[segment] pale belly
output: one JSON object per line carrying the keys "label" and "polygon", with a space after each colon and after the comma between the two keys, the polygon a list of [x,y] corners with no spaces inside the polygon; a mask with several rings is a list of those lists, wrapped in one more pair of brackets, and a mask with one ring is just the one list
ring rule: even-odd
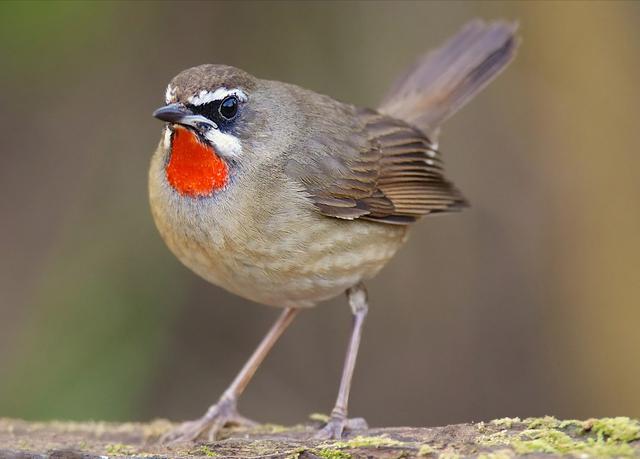
{"label": "pale belly", "polygon": [[208,281],[240,296],[259,303],[282,307],[309,307],[340,294],[360,281],[373,277],[393,256],[406,240],[407,227],[370,222],[363,220],[347,221],[321,215],[304,199],[286,187],[277,187],[270,191],[270,199],[257,203],[256,198],[248,199],[245,192],[230,191],[218,198],[195,201],[178,196],[165,182],[160,159],[154,158],[150,174],[150,199],[153,216],[160,233],[169,248],[183,264]]}
{"label": "pale belly", "polygon": [[212,228],[211,233],[205,237],[191,237],[183,231],[175,231],[165,222],[157,221],[160,232],[170,249],[186,266],[205,279],[233,293],[256,302],[274,306],[289,307],[307,307],[336,296],[360,281],[373,277],[388,262],[405,240],[406,228],[394,226],[385,227],[377,223],[333,221],[328,217],[321,216],[312,227],[307,225],[290,228],[291,232],[286,235],[265,231],[260,238],[246,238],[247,234],[231,234]]}

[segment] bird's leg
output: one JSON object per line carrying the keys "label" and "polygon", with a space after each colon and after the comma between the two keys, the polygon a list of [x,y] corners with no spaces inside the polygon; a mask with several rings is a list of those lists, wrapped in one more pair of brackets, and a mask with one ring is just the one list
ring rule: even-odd
{"label": "bird's leg", "polygon": [[366,428],[366,422],[361,418],[350,420],[347,419],[347,411],[349,394],[361,337],[364,320],[368,311],[367,293],[364,284],[360,283],[346,291],[350,307],[354,316],[354,321],[352,333],[348,348],[336,404],[331,413],[330,418],[326,425],[316,435],[317,438],[326,439],[340,439],[345,428],[355,429],[362,428]]}
{"label": "bird's leg", "polygon": [[214,441],[218,431],[228,424],[251,425],[256,423],[241,416],[237,410],[237,401],[256,371],[275,343],[289,325],[300,309],[295,308],[287,308],[281,314],[237,376],[216,404],[212,405],[200,419],[186,422],[166,434],[161,438],[161,442],[169,442],[192,441],[199,437],[203,432],[208,430],[208,437],[210,441]]}

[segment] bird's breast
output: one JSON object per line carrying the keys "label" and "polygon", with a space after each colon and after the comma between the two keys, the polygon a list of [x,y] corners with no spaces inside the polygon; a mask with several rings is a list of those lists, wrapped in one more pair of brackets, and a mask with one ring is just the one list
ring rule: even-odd
{"label": "bird's breast", "polygon": [[364,221],[347,221],[320,215],[305,196],[297,190],[275,180],[270,187],[252,185],[257,181],[264,185],[267,181],[256,178],[239,183],[235,181],[221,192],[211,197],[195,199],[176,193],[161,171],[162,161],[153,160],[150,173],[150,197],[153,216],[160,233],[168,246],[181,262],[203,278],[240,296],[264,304],[286,307],[299,307],[310,306],[339,294],[359,281],[374,276],[396,252],[405,240],[407,228]]}

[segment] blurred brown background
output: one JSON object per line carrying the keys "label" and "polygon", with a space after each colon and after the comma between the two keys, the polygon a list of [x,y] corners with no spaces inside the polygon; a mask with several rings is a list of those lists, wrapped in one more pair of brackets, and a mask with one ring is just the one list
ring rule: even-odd
{"label": "blurred brown background", "polygon": [[[355,104],[375,106],[394,77],[419,54],[441,42],[474,17],[520,20],[523,44],[515,64],[482,95],[447,124],[441,142],[450,175],[473,203],[464,213],[422,220],[408,245],[370,286],[372,304],[354,383],[351,411],[375,425],[429,425],[512,416],[552,414],[564,417],[615,415],[640,416],[640,332],[640,91],[640,3],[613,2],[222,3],[59,3],[1,2],[0,7],[0,158],[0,417],[141,420],[157,417],[194,418],[219,396],[274,319],[278,311],[241,300],[197,278],[169,254],[154,227],[147,205],[147,166],[162,126],[149,115],[162,103],[167,81],[183,68],[206,62],[232,64],[262,77],[290,81]],[[245,415],[282,424],[301,421],[312,411],[329,411],[334,401],[351,320],[343,297],[303,314],[277,346],[239,404]]]}

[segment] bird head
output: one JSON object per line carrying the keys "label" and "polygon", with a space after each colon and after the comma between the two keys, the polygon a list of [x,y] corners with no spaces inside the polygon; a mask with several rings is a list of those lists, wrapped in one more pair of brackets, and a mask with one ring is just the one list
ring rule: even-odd
{"label": "bird head", "polygon": [[174,189],[183,195],[195,197],[211,196],[228,184],[232,176],[242,168],[257,167],[269,158],[268,152],[283,150],[273,146],[273,134],[281,123],[273,120],[273,100],[278,91],[269,86],[275,82],[260,80],[237,68],[221,65],[202,65],[185,70],[172,79],[166,90],[165,97],[166,105],[156,110],[153,116],[167,123],[161,146],[165,153],[165,168],[168,181]]}

